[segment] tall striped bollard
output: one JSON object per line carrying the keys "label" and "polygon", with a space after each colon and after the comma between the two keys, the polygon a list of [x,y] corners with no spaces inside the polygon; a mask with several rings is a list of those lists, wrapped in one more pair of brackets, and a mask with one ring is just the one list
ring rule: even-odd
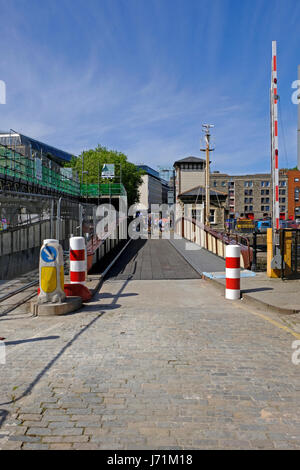
{"label": "tall striped bollard", "polygon": [[86,277],[87,265],[86,250],[85,241],[84,237],[71,237],[70,240],[70,284],[78,284],[85,285]]}
{"label": "tall striped bollard", "polygon": [[240,293],[240,258],[241,250],[240,246],[236,245],[228,245],[226,248],[226,291],[225,298],[228,300],[239,300],[241,296]]}

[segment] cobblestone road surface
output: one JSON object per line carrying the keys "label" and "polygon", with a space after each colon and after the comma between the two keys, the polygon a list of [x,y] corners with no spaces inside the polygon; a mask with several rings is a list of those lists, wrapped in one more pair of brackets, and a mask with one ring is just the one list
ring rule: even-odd
{"label": "cobblestone road surface", "polygon": [[299,367],[291,363],[293,336],[258,316],[240,303],[225,302],[221,293],[201,279],[169,280],[110,280],[104,283],[101,291],[85,309],[68,316],[57,318],[33,318],[24,313],[0,318],[0,335],[6,337],[7,363],[0,366],[0,449],[234,449],[300,449]]}

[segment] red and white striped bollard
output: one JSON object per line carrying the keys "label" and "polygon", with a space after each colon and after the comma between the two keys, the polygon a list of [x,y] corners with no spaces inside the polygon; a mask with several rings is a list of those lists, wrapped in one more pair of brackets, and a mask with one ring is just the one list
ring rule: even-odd
{"label": "red and white striped bollard", "polygon": [[70,284],[78,284],[85,285],[86,278],[87,264],[86,252],[85,239],[82,237],[71,237],[70,240]]}
{"label": "red and white striped bollard", "polygon": [[239,300],[241,296],[240,293],[240,258],[241,250],[240,246],[236,245],[228,245],[226,248],[226,291],[225,298],[228,300]]}

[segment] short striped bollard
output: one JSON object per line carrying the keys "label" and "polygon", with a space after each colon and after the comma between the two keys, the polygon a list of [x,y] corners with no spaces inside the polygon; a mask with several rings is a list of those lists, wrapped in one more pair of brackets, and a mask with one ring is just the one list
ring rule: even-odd
{"label": "short striped bollard", "polygon": [[87,261],[86,256],[86,252],[85,239],[82,237],[71,237],[70,240],[70,284],[80,284],[84,285],[86,280]]}
{"label": "short striped bollard", "polygon": [[241,250],[240,246],[234,245],[230,245],[226,247],[226,291],[225,298],[228,300],[239,300],[241,296],[240,291],[240,256]]}

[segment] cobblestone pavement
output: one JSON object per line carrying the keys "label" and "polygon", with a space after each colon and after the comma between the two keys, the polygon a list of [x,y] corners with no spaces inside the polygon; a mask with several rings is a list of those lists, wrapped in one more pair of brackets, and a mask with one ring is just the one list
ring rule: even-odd
{"label": "cobblestone pavement", "polygon": [[292,364],[292,343],[296,338],[256,314],[241,303],[225,302],[222,294],[208,283],[199,279],[183,280],[108,280],[93,301],[81,311],[59,318],[33,318],[26,313],[0,318],[1,335],[6,337],[7,363],[0,366],[0,449],[253,449],[300,449],[299,367]]}

